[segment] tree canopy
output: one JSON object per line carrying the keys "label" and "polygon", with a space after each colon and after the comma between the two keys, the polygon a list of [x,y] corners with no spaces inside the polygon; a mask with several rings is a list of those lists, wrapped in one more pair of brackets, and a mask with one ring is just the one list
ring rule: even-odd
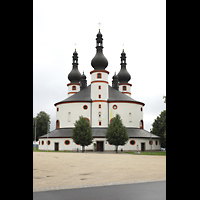
{"label": "tree canopy", "polygon": [[123,124],[121,119],[120,115],[117,114],[115,118],[114,117],[109,125],[108,123],[108,127],[106,132],[105,135],[106,138],[109,143],[109,144],[117,146],[116,147],[116,152],[117,154],[119,144],[120,145],[125,145],[129,138],[128,135],[126,128]]}
{"label": "tree canopy", "polygon": [[49,115],[43,111],[40,111],[34,119],[33,117],[33,142],[35,139],[35,122],[36,124],[36,141],[37,141],[39,137],[43,135],[48,133],[50,130],[50,115]]}
{"label": "tree canopy", "polygon": [[166,147],[166,110],[163,110],[160,115],[156,118],[152,125],[152,127],[153,127],[151,131],[152,133],[161,137],[161,147]]}
{"label": "tree canopy", "polygon": [[84,152],[85,146],[87,146],[92,143],[93,138],[92,134],[92,130],[88,120],[82,116],[81,117],[80,115],[79,120],[76,121],[74,125],[76,126],[72,129],[73,134],[72,137],[73,141],[77,144],[80,144],[82,147],[82,152]]}

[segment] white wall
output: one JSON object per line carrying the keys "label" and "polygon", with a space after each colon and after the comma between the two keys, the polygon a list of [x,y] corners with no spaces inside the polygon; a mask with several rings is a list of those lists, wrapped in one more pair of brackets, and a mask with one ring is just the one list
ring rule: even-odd
{"label": "white wall", "polygon": [[[55,149],[55,143],[59,143],[59,150],[62,151],[77,151],[77,147],[79,150],[79,151],[83,149],[82,148],[80,145],[75,144],[71,138],[48,138],[49,142],[50,140],[50,145],[47,145],[47,139],[39,139],[40,143],[39,148],[39,150],[47,150],[47,146],[48,146],[48,150],[54,151]],[[129,138],[128,142],[123,146],[119,146],[118,149],[120,152],[122,148],[124,152],[125,151],[134,151],[138,150],[141,151],[141,143],[145,143],[145,149],[146,151],[150,151],[151,150],[151,146],[149,143],[150,139],[148,138]],[[115,146],[108,143],[105,138],[94,138],[92,143],[84,148],[86,149],[84,150],[90,150],[94,149],[94,147],[93,143],[95,143],[98,141],[103,141],[104,143],[104,151],[111,151],[115,150]],[[160,150],[161,146],[160,145],[160,140],[158,139],[152,139],[153,143],[152,148],[152,150]],[[65,140],[69,140],[70,142],[69,146],[65,144]],[[135,144],[133,145],[129,144],[131,140],[135,140]],[[44,145],[42,145],[42,140],[44,141]],[[157,144],[156,146],[156,142],[157,140]]]}
{"label": "white wall", "polygon": [[[127,92],[131,93],[131,86],[129,85],[123,84],[125,85],[119,85],[119,91],[122,92]],[[131,96],[131,94],[124,93],[124,94],[129,96],[130,98]],[[123,86],[126,86],[126,91],[123,90]]]}
{"label": "white wall", "polygon": [[[83,115],[81,116],[88,118],[90,121],[90,111],[91,103],[87,102],[83,102],[79,103],[68,103],[58,104],[56,107],[56,109],[59,108],[59,111],[56,111],[56,120],[59,120],[60,122],[60,128],[69,127],[74,127],[74,125],[75,121],[79,119],[79,116]],[[86,110],[82,107],[85,105],[89,106],[88,107]],[[71,113],[71,115],[69,118],[69,113]]]}
{"label": "white wall", "polygon": [[[80,91],[80,84],[69,84],[68,87],[68,97],[69,97]],[[74,86],[76,86],[76,90],[72,90],[73,85]],[[75,93],[74,94],[74,92],[75,92]]]}
{"label": "white wall", "polygon": [[[92,105],[92,127],[107,127],[108,125],[108,106],[107,102],[93,102]],[[99,121],[101,121],[101,126],[99,125]],[[101,108],[99,108],[99,103],[101,106]],[[99,116],[99,113],[101,113],[101,116]]]}
{"label": "white wall", "polygon": [[[143,120],[143,111],[141,111],[141,106],[143,109],[143,106],[139,104],[129,103],[120,103],[116,102],[118,103],[109,103],[109,120],[116,116],[116,114],[119,114],[121,116],[124,126],[129,127],[133,127],[140,128],[140,120]],[[113,105],[117,105],[117,110],[113,109]],[[129,114],[130,113],[132,114]]]}

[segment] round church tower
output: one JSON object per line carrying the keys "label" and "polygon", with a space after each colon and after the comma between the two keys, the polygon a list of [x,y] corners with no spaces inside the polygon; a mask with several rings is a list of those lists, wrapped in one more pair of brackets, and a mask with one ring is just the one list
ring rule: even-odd
{"label": "round church tower", "polygon": [[124,48],[121,54],[121,69],[118,74],[117,76],[119,81],[119,91],[131,97],[131,88],[132,84],[128,83],[131,78],[131,75],[129,73],[126,68],[127,63],[126,62],[126,55],[124,51]]}
{"label": "round church tower", "polygon": [[68,88],[68,97],[69,97],[76,93],[80,91],[80,83],[79,83],[81,79],[81,75],[78,69],[78,55],[76,51],[76,48],[75,51],[73,54],[72,58],[73,62],[72,65],[72,69],[70,73],[68,74],[68,78],[70,82],[71,83],[67,84]]}
{"label": "round church tower", "polygon": [[108,96],[108,77],[109,71],[105,70],[108,65],[108,61],[104,55],[103,52],[103,40],[102,35],[99,28],[99,31],[96,40],[96,54],[93,59],[92,58],[91,64],[94,69],[94,70],[90,72],[91,76],[91,89],[92,109],[92,115],[93,119],[92,123],[93,127],[107,127],[108,119],[108,114],[107,116],[108,110],[107,102]]}

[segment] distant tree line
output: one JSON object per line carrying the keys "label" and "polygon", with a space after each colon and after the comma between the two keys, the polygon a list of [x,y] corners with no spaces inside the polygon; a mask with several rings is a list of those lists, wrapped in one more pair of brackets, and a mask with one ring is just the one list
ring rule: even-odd
{"label": "distant tree line", "polygon": [[47,134],[50,130],[50,115],[49,115],[43,111],[40,111],[40,113],[38,113],[36,117],[33,118],[33,142],[35,139],[35,127],[36,129],[36,142],[39,138],[39,137],[45,134]]}
{"label": "distant tree line", "polygon": [[[153,129],[152,127],[151,133],[152,133],[161,137],[161,147],[164,147],[165,149],[166,145],[166,110],[163,110],[160,114],[155,120],[152,125]],[[163,96],[164,100],[164,103],[166,103],[166,96]]]}

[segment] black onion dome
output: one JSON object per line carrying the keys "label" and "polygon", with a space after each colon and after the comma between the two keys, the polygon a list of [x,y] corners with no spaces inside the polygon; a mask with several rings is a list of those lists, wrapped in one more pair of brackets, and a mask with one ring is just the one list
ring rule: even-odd
{"label": "black onion dome", "polygon": [[68,75],[68,79],[69,79],[71,83],[79,83],[81,78],[81,75],[78,69],[78,55],[76,51],[76,48],[75,51],[73,54],[72,59],[73,57],[73,62],[72,64],[73,66],[71,71]]}
{"label": "black onion dome", "polygon": [[91,62],[92,67],[96,70],[104,70],[108,65],[108,60],[106,58],[103,54],[103,40],[102,35],[100,31],[100,30],[99,28],[99,33],[97,34],[96,43],[96,47],[97,51],[95,56],[94,57]]}
{"label": "black onion dome", "polygon": [[128,83],[128,82],[131,78],[131,76],[127,70],[125,69],[127,68],[121,68],[120,72],[118,74],[118,79],[120,83]]}
{"label": "black onion dome", "polygon": [[127,65],[126,60],[126,55],[123,49],[123,52],[121,54],[121,69],[117,76],[118,76],[118,79],[120,83],[128,83],[128,82],[131,78],[131,76],[127,70],[126,67],[126,63]]}
{"label": "black onion dome", "polygon": [[116,75],[116,71],[114,75],[112,78],[113,79],[118,79],[118,76]]}
{"label": "black onion dome", "polygon": [[86,74],[85,76],[84,71],[82,75],[81,74],[81,79],[86,79]]}

